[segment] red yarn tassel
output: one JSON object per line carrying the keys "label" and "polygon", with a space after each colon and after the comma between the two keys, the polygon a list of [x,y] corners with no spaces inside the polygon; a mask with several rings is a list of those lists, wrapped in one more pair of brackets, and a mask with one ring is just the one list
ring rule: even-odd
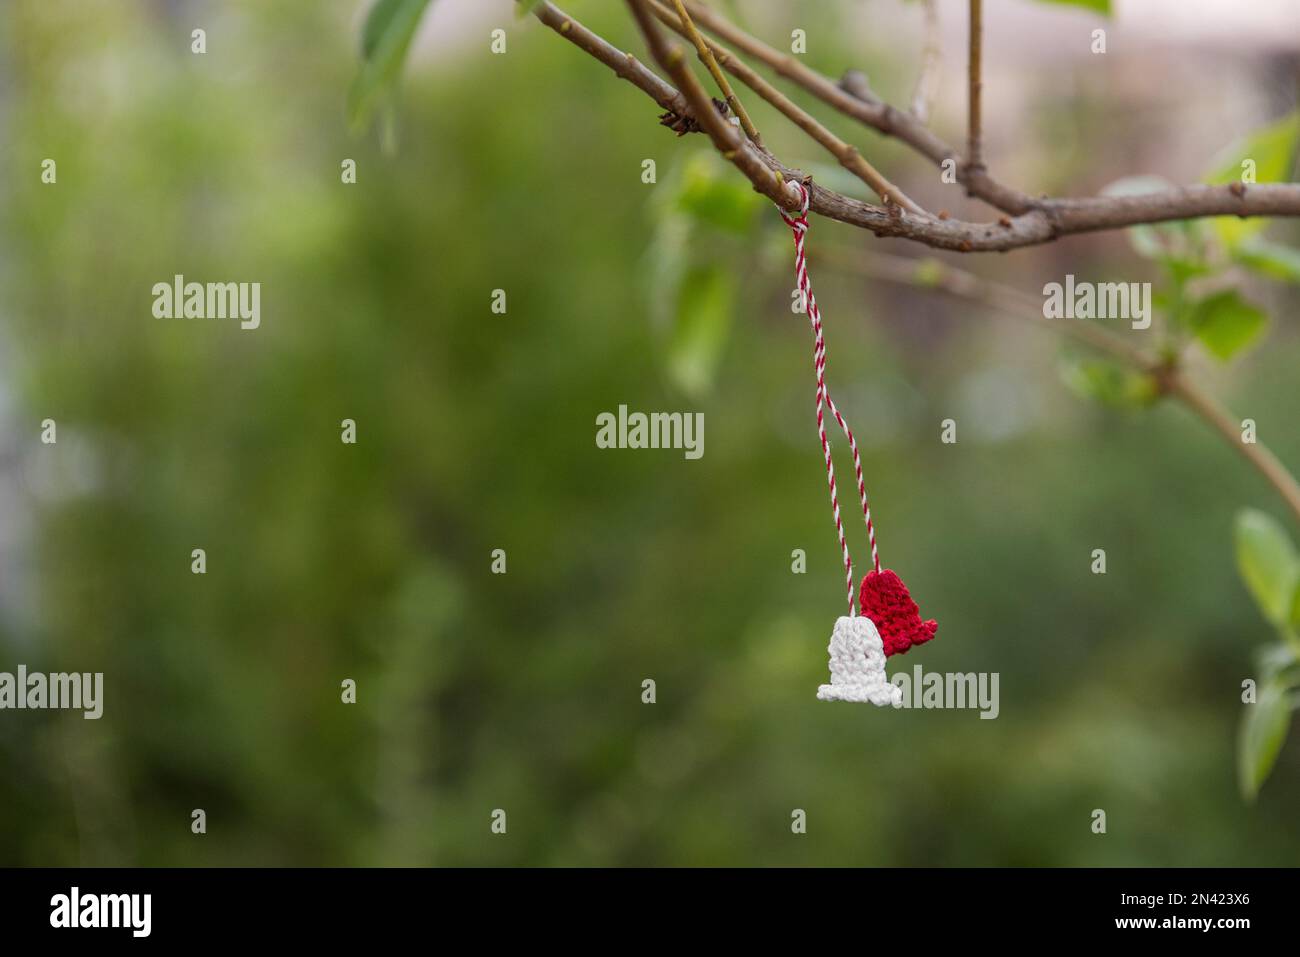
{"label": "red yarn tassel", "polygon": [[936,620],[921,621],[918,606],[911,597],[906,586],[895,572],[886,569],[867,573],[862,582],[860,593],[860,612],[872,621],[880,634],[886,656],[904,653],[914,645],[925,643],[935,637],[937,626]]}

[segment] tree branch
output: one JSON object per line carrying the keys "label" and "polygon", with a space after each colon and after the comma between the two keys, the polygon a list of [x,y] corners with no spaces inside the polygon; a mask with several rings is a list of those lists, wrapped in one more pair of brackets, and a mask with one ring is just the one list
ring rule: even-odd
{"label": "tree branch", "polygon": [[[718,86],[731,110],[738,118],[743,129],[750,140],[761,147],[761,137],[719,66],[709,45],[696,28],[681,0],[673,0],[679,20],[680,28],[694,44],[700,59],[705,64]],[[655,12],[660,12],[657,3]]]}
{"label": "tree branch", "polygon": [[872,278],[921,289],[934,289],[952,297],[984,306],[997,316],[1017,319],[1075,340],[1086,346],[1111,355],[1142,371],[1153,373],[1163,365],[1160,360],[1139,350],[1122,337],[1100,326],[1088,322],[1065,323],[1048,319],[1043,315],[1042,298],[1005,284],[995,282],[934,259],[918,259],[878,252],[860,254],[832,246],[822,251],[822,258],[838,268]]}
{"label": "tree branch", "polygon": [[1300,522],[1300,486],[1296,479],[1267,447],[1259,443],[1242,442],[1240,420],[1216,403],[1214,399],[1180,371],[1170,371],[1163,383],[1167,393],[1179,399],[1213,428],[1273,485],[1286,503],[1296,520]]}
{"label": "tree branch", "polygon": [[974,274],[933,260],[923,261],[879,253],[850,257],[832,250],[823,251],[824,261],[874,278],[922,289],[937,289],[949,295],[984,306],[997,315],[1019,319],[1040,328],[1050,329],[1075,339],[1153,377],[1161,394],[1176,399],[1216,432],[1273,486],[1295,518],[1300,523],[1300,483],[1270,449],[1261,443],[1248,444],[1241,440],[1240,420],[1193,381],[1176,365],[1135,348],[1118,335],[1091,324],[1057,322],[1043,317],[1041,299],[1013,287],[987,280]]}
{"label": "tree branch", "polygon": [[[1049,242],[1066,235],[1173,220],[1220,215],[1300,215],[1300,184],[1263,184],[1243,189],[1239,183],[1225,186],[1195,185],[1135,196],[1055,200],[1025,214],[985,224],[896,214],[813,185],[812,210],[826,217],[870,230],[877,235],[910,239],[934,247],[963,252],[1005,251]],[[799,174],[783,169],[784,174],[797,178]]]}
{"label": "tree branch", "polygon": [[[886,203],[893,202],[914,213],[925,215],[924,210],[874,168],[854,147],[840,139],[832,132],[770,84],[727,49],[714,41],[702,38],[718,62],[829,152],[847,169],[864,182]],[[663,23],[683,35],[687,33],[669,10],[656,0],[649,0],[651,8]]]}

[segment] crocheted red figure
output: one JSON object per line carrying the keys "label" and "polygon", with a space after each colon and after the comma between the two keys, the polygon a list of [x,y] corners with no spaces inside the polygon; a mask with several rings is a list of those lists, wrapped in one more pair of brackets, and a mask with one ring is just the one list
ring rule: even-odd
{"label": "crocheted red figure", "polygon": [[862,582],[860,593],[860,612],[874,623],[880,634],[886,656],[904,653],[911,647],[928,641],[935,637],[937,623],[933,620],[921,621],[918,607],[911,597],[905,585],[896,573],[889,569],[867,572]]}

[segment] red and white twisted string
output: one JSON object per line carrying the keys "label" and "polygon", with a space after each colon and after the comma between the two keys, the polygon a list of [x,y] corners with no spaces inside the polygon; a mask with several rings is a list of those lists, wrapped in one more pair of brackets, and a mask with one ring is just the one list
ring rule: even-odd
{"label": "red and white twisted string", "polygon": [[828,408],[845,435],[852,451],[858,488],[874,567],[878,573],[881,568],[858,448],[852,432],[831,398],[825,381],[826,347],[819,310],[811,286],[805,259],[805,236],[809,226],[808,219],[810,192],[802,183],[790,182],[787,186],[798,191],[800,198],[800,214],[793,218],[780,209],[783,220],[791,227],[794,239],[796,280],[814,333],[814,358],[817,381],[816,404],[816,421],[825,459],[833,514],[845,565],[850,617],[856,614],[855,590],[852,563],[841,519],[833,461],[824,423],[824,406]]}

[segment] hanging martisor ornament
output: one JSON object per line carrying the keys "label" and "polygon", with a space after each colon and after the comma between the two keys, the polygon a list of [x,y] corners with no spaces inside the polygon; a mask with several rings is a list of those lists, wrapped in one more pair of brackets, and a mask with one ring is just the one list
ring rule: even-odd
{"label": "hanging martisor ornament", "polygon": [[[858,448],[851,429],[831,398],[825,379],[826,349],[820,314],[810,283],[804,252],[811,190],[803,184],[791,181],[786,186],[799,195],[800,211],[794,218],[781,209],[781,216],[794,233],[796,282],[814,334],[814,362],[816,377],[816,421],[825,461],[832,508],[846,572],[849,614],[837,619],[829,646],[830,683],[819,686],[817,697],[821,699],[896,705],[901,702],[901,690],[887,681],[885,659],[934,638],[938,626],[934,620],[921,621],[919,610],[898,574],[881,567]],[[828,409],[845,435],[852,454],[873,566],[863,579],[857,596],[851,559],[841,519],[833,461],[824,423],[824,412]]]}

